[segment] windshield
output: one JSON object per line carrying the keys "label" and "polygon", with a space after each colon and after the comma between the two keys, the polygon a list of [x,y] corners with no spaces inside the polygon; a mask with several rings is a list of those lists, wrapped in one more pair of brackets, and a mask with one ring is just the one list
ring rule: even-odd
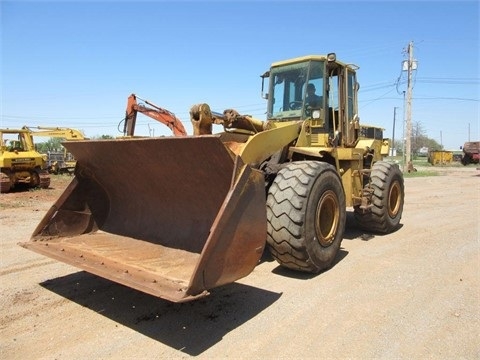
{"label": "windshield", "polygon": [[0,140],[0,144],[3,152],[5,150],[12,151],[27,151],[28,147],[26,143],[24,138],[22,137],[17,133],[2,133],[1,136]]}
{"label": "windshield", "polygon": [[323,107],[324,61],[306,61],[273,68],[270,74],[270,82],[268,112],[267,118],[285,119],[288,118],[303,118],[311,112],[306,110],[317,108]]}

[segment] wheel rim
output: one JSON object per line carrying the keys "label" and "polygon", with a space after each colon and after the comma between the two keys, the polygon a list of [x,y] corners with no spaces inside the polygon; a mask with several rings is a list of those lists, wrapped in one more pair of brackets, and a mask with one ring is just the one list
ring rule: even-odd
{"label": "wheel rim", "polygon": [[395,181],[392,185],[389,192],[388,201],[388,212],[390,217],[395,217],[398,213],[400,207],[401,199],[401,189],[399,181]]}
{"label": "wheel rim", "polygon": [[318,203],[316,213],[315,228],[318,241],[322,246],[327,247],[331,245],[334,241],[338,226],[340,213],[338,200],[334,192],[329,190],[324,193]]}

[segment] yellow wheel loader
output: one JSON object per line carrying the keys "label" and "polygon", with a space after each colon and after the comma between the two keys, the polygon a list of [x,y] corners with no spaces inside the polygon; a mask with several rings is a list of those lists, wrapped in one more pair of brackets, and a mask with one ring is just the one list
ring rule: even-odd
{"label": "yellow wheel loader", "polygon": [[[264,97],[268,100],[266,121],[261,121],[227,108],[223,113],[212,112],[207,104],[196,104],[189,111],[195,135],[154,138],[126,137],[112,140],[66,142],[65,146],[78,159],[74,179],[38,225],[29,241],[19,245],[122,284],[173,302],[184,302],[206,296],[213,288],[234,282],[252,272],[266,248],[282,266],[306,272],[318,273],[331,267],[339,250],[344,232],[347,208],[352,207],[359,225],[366,230],[378,233],[390,233],[399,227],[404,201],[404,180],[398,166],[382,159],[388,154],[389,144],[381,128],[360,124],[357,108],[356,66],[338,61],[334,53],[323,56],[307,56],[274,63],[262,76],[262,94],[266,78],[269,84]],[[224,132],[212,134],[213,124],[222,124]]]}

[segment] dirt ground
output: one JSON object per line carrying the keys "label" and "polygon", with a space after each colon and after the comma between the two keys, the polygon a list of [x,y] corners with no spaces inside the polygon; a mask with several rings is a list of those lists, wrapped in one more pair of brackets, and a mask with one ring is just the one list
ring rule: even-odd
{"label": "dirt ground", "polygon": [[47,210],[69,182],[69,176],[54,176],[50,189],[2,194],[0,198],[0,358],[5,359],[142,359],[177,358],[320,359],[344,358],[355,359],[480,359],[480,171],[473,167],[440,168],[441,175],[405,179],[406,197],[401,229],[387,236],[366,236],[356,227],[349,208],[346,233],[336,264],[329,270],[313,277],[282,269],[273,261],[265,258],[249,276],[235,283],[213,290],[209,297],[189,303],[174,304],[111,282],[22,248],[16,243],[27,240]]}

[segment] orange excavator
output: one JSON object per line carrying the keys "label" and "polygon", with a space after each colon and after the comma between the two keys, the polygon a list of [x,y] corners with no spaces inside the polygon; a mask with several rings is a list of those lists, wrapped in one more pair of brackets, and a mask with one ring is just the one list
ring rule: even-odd
{"label": "orange excavator", "polygon": [[[170,128],[175,136],[186,136],[187,133],[182,123],[173,113],[150,102],[146,100],[139,98],[135,94],[131,94],[128,98],[127,103],[126,113],[123,134],[126,136],[133,137],[135,129],[137,113],[140,112],[164,124]],[[137,103],[137,98],[141,100],[150,107]]]}

